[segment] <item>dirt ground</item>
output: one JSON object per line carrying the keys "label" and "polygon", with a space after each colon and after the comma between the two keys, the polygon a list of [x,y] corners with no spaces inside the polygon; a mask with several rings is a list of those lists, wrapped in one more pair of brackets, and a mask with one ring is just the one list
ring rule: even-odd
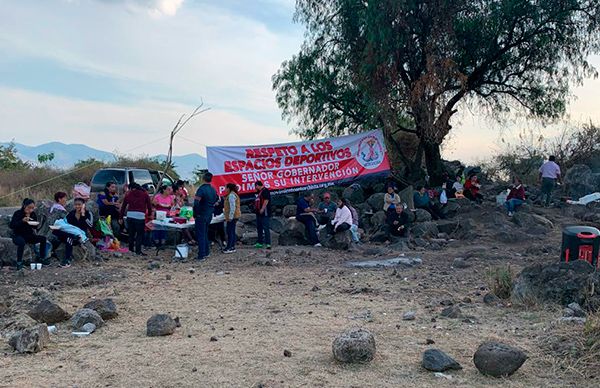
{"label": "dirt ground", "polygon": [[[305,247],[276,247],[270,252],[241,247],[234,255],[213,254],[205,263],[173,263],[167,255],[146,260],[127,256],[98,263],[78,263],[70,269],[51,268],[27,273],[24,279],[5,269],[0,275],[0,292],[13,301],[13,308],[46,291],[71,314],[92,298],[114,298],[120,315],[86,339],[72,337],[66,323],[61,324],[49,347],[34,355],[14,355],[3,338],[0,347],[0,387],[255,387],[393,387],[489,386],[528,387],[600,386],[597,376],[564,367],[555,356],[541,350],[540,339],[561,315],[559,307],[488,306],[481,301],[488,288],[487,272],[490,268],[510,264],[516,274],[524,265],[557,260],[561,226],[570,221],[557,214],[551,215],[557,227],[545,238],[518,244],[499,244],[486,235],[474,242],[454,241],[439,251],[405,251],[406,257],[422,257],[423,265],[414,268],[354,269],[344,266],[345,261],[396,257],[400,254],[383,246],[365,245],[352,252],[337,252]],[[522,347],[530,358],[515,375],[504,379],[487,378],[478,372],[471,359],[479,344],[489,338]],[[375,335],[378,353],[371,363],[364,365],[341,365],[332,358],[331,345],[336,334],[349,327],[365,327]],[[429,348],[442,349],[462,364],[464,370],[450,373],[451,381],[420,368],[422,353]],[[181,325],[172,336],[150,338],[145,335],[146,320],[154,313],[167,313],[180,318]],[[444,299],[459,305],[467,319],[448,319],[440,316]],[[469,252],[473,266],[465,269],[452,268],[452,260]],[[417,312],[415,321],[402,321],[402,315],[409,310]],[[147,268],[149,260],[160,260],[160,269],[151,270]],[[292,352],[292,357],[283,357],[286,349]],[[490,217],[506,217],[499,212]],[[536,250],[547,253],[525,254]],[[436,342],[426,346],[427,338]]]}

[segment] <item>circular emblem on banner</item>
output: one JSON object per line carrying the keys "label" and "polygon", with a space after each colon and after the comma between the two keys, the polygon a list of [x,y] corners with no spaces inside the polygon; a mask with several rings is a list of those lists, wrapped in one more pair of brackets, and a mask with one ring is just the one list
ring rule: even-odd
{"label": "circular emblem on banner", "polygon": [[384,159],[384,149],[379,139],[373,135],[369,135],[361,139],[358,145],[358,152],[356,158],[360,165],[367,169],[374,169],[380,166]]}

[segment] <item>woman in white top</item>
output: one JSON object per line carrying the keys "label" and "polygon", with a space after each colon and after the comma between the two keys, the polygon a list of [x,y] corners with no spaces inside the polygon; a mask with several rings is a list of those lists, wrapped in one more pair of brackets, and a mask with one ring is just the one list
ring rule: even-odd
{"label": "woman in white top", "polygon": [[328,226],[328,234],[340,233],[351,229],[353,221],[351,212],[347,205],[346,199],[340,199],[336,202],[338,207],[336,210],[335,216],[331,223]]}

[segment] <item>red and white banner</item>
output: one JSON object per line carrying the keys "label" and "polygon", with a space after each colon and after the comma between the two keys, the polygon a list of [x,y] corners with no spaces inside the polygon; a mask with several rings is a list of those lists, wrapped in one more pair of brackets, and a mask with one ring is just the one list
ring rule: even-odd
{"label": "red and white banner", "polygon": [[381,130],[374,131],[348,136],[285,144],[252,146],[207,147],[208,170],[213,174],[213,185],[219,194],[223,194],[226,183],[237,183],[241,195],[255,192],[255,181],[261,180],[272,192],[296,191],[305,188],[320,188],[374,174],[381,174],[390,171],[390,165]]}

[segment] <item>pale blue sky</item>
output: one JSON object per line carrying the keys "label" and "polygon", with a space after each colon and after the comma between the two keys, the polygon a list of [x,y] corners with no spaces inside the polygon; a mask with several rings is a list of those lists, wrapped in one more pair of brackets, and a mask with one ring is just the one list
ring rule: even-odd
{"label": "pale blue sky", "polygon": [[[201,98],[213,109],[192,122],[175,145],[176,154],[205,151],[200,145],[227,145],[269,143],[291,140],[289,125],[281,120],[271,87],[271,77],[283,61],[298,51],[303,37],[303,27],[292,23],[294,0],[0,0],[0,141],[12,140],[30,145],[54,141],[81,143],[104,150],[122,152],[166,136],[180,114],[190,111]],[[475,115],[465,114],[454,125],[456,130],[446,149],[447,156],[471,159],[487,156],[498,134],[498,126]],[[570,110],[576,120],[600,119],[596,105],[600,83],[592,80],[576,92],[580,98]],[[135,151],[150,154],[166,152],[166,143],[156,142],[139,148]]]}

